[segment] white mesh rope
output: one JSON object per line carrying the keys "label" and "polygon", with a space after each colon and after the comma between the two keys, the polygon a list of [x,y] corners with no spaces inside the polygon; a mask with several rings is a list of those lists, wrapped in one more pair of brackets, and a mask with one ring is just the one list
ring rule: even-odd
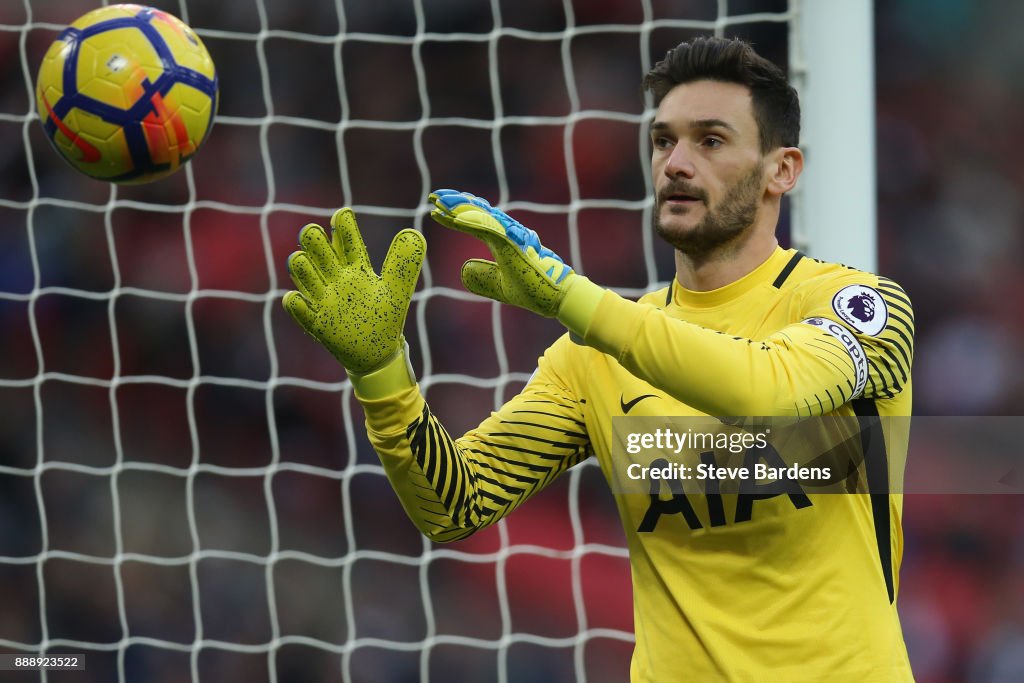
{"label": "white mesh rope", "polygon": [[[0,247],[22,255],[23,279],[0,278],[0,318],[11,339],[0,375],[0,496],[17,540],[0,543],[1,596],[19,599],[0,621],[0,653],[85,653],[87,665],[81,680],[168,680],[393,680],[447,681],[472,670],[476,680],[515,681],[540,670],[550,680],[622,680],[633,634],[593,618],[586,563],[604,558],[619,564],[617,589],[627,590],[625,540],[591,539],[592,505],[609,505],[595,461],[573,468],[563,485],[571,549],[548,546],[541,535],[523,542],[502,521],[478,547],[384,540],[402,546],[403,552],[379,549],[373,531],[410,535],[393,495],[370,511],[356,498],[384,474],[366,444],[359,407],[330,357],[307,343],[298,353],[314,357],[317,372],[294,373],[296,336],[278,303],[287,283],[277,218],[288,216],[295,234],[304,221],[325,221],[342,201],[371,223],[427,228],[425,204],[362,203],[352,180],[365,172],[343,151],[354,130],[410,134],[420,196],[453,182],[433,165],[424,138],[442,126],[488,133],[496,183],[490,198],[509,211],[565,217],[566,260],[600,282],[603,274],[581,227],[581,213],[598,210],[627,212],[641,248],[626,269],[644,276],[616,291],[634,297],[664,284],[668,275],[651,234],[646,132],[650,106],[623,112],[585,107],[573,50],[581,37],[629,37],[638,51],[622,57],[646,70],[669,46],[698,33],[730,35],[752,26],[779,26],[784,39],[791,17],[783,2],[714,3],[641,1],[632,23],[581,22],[582,2],[547,2],[545,9],[559,8],[561,27],[530,31],[507,22],[508,3],[491,0],[489,30],[434,32],[427,0],[376,2],[410,11],[412,32],[363,31],[350,25],[368,3],[325,0],[307,14],[336,24],[281,28],[293,3],[237,0],[207,25],[208,9],[193,0],[152,3],[190,23],[212,50],[251,47],[259,79],[240,87],[227,61],[218,64],[224,99],[212,137],[253,134],[258,144],[237,153],[248,167],[260,165],[266,193],[256,203],[209,197],[202,178],[237,172],[207,148],[167,186],[178,188],[178,199],[162,199],[159,190],[99,186],[65,168],[43,141],[34,110],[34,79],[45,44],[90,4],[24,0],[22,6],[0,9],[0,40],[20,57],[19,79],[4,80],[0,126],[24,183],[0,182],[0,210],[7,219]],[[440,255],[428,258],[406,330],[419,359],[418,375],[434,411],[444,418],[466,401],[446,408],[447,391],[486,392],[492,405],[478,405],[478,420],[522,385],[533,371],[508,352],[526,340],[500,309],[452,286],[439,270]],[[342,53],[351,42],[397,46],[410,54],[419,118],[409,121],[354,119]],[[510,115],[499,66],[499,45],[507,39],[559,47],[568,112],[561,115]],[[273,96],[274,58],[267,43],[330,48],[335,82],[341,117],[330,121],[289,114]],[[611,122],[636,127],[635,173],[644,195],[588,197],[581,187],[577,160],[580,125]],[[432,70],[423,50],[455,42],[486,48],[490,119],[433,115]],[[123,213],[179,225],[187,289],[141,286],[126,278]],[[550,202],[515,192],[504,133],[510,127],[554,126],[561,133],[567,200]],[[568,563],[570,580],[557,590],[570,597],[575,633],[557,636],[518,628],[514,565],[541,561]],[[262,257],[243,264],[267,283],[263,292],[207,286],[198,246],[211,229],[205,211],[254,226],[246,235]],[[494,342],[486,372],[450,372],[437,364],[437,350],[455,342],[437,329],[427,309],[447,305],[476,306]],[[213,365],[205,351],[206,318],[196,312],[213,303],[260,311],[248,334],[267,361],[258,373]],[[301,199],[274,169],[304,163],[306,148],[287,161],[273,143],[281,129],[332,137],[340,187]],[[165,391],[184,400],[183,434],[149,433],[149,438],[187,443],[180,462],[149,462],[127,443],[138,438],[133,423],[146,408],[125,399],[133,389]],[[99,289],[51,283],[54,214],[96,229],[105,250],[59,254],[70,273],[86,259],[109,259],[111,278]],[[205,412],[210,391],[257,397],[263,408],[241,414],[268,457],[223,464],[232,444],[209,440],[220,433]],[[164,308],[179,310],[184,343],[159,349],[188,359],[192,373],[133,372],[126,359],[144,345]],[[453,563],[494,571],[493,605],[451,604],[458,592],[435,589]],[[110,430],[64,433],[51,426],[55,395],[74,413],[109,412]],[[303,509],[306,489],[282,482],[328,482],[337,493],[341,520]],[[311,463],[288,440],[317,430],[320,423],[335,464]],[[49,310],[55,300],[74,307],[105,306],[105,314],[87,328],[68,327]],[[289,391],[320,403],[316,418],[284,416],[282,402]],[[264,111],[249,116],[232,106],[230,94],[258,88]],[[450,647],[462,658],[484,653],[489,663],[479,670],[438,665]],[[481,633],[455,632],[442,621],[454,609],[473,613]],[[546,669],[513,651],[519,646],[568,653]],[[593,650],[622,644],[618,671],[603,670]],[[400,575],[393,604],[364,596],[382,596],[376,582]],[[60,529],[67,519],[95,520],[97,508],[106,528]],[[209,567],[235,567],[238,580],[211,581]],[[77,574],[95,583],[95,599],[69,586]],[[108,359],[82,374],[65,369],[93,357]],[[298,528],[311,546],[334,547],[332,552],[295,548]],[[467,11],[471,3],[443,2],[448,13]],[[414,581],[419,603],[399,603]],[[365,527],[379,505],[390,516]],[[328,578],[304,585],[295,572]],[[245,497],[224,491],[253,482]],[[52,356],[55,343],[75,359]],[[83,233],[61,228],[79,246]],[[153,519],[167,527],[154,540]],[[233,251],[218,255],[231,268]],[[368,239],[377,264],[382,252]],[[232,12],[246,19],[233,29]],[[605,503],[587,502],[596,490]],[[38,680],[62,678],[42,671]]]}

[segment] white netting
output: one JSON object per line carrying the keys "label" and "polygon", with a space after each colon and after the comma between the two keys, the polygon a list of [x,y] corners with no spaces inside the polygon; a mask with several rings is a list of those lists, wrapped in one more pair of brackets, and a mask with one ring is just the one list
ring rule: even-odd
{"label": "white netting", "polygon": [[[291,2],[259,0],[153,2],[194,26],[218,64],[222,102],[210,142],[185,171],[148,187],[111,187],[76,174],[49,149],[33,113],[33,83],[42,53],[64,25],[93,6],[85,2],[27,0],[0,5],[0,46],[9,64],[0,93],[0,216],[0,344],[0,652],[84,652],[88,668],[75,681],[447,681],[624,680],[632,641],[628,565],[614,506],[594,462],[579,466],[500,525],[454,546],[431,546],[406,521],[362,432],[362,416],[339,367],[285,316],[278,300],[289,284],[283,265],[302,223],[326,220],[337,206],[354,206],[376,264],[400,226],[422,228],[429,241],[429,258],[407,327],[419,378],[433,409],[452,432],[461,433],[518,390],[559,330],[552,322],[473,298],[458,285],[458,265],[481,250],[471,240],[444,232],[426,220],[425,195],[444,185],[474,191],[512,211],[579,270],[629,296],[640,295],[671,277],[671,253],[652,240],[641,75],[668,49],[687,37],[714,32],[753,39],[762,53],[785,64],[791,16],[784,1],[601,2],[412,0]],[[61,674],[22,674],[26,680],[62,680]]]}

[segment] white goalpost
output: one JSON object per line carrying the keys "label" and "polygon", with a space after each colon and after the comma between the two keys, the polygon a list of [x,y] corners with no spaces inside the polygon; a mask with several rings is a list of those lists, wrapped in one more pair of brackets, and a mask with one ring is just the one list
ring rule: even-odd
{"label": "white goalpost", "polygon": [[458,284],[458,266],[475,247],[430,225],[426,193],[449,185],[483,194],[532,227],[579,271],[631,298],[664,285],[672,275],[671,253],[654,239],[646,125],[653,112],[638,86],[644,73],[675,43],[699,35],[741,36],[788,67],[802,94],[808,165],[790,212],[792,242],[813,256],[873,269],[875,261],[871,0],[640,1],[597,8],[582,0],[461,2],[329,0],[319,2],[152,0],[194,27],[217,62],[223,99],[209,143],[182,172],[150,186],[109,186],[74,173],[46,144],[34,109],[33,84],[42,53],[64,25],[94,6],[91,1],[25,0],[0,7],[0,50],[20,63],[0,81],[0,135],[4,176],[0,186],[0,487],[0,655],[83,654],[85,671],[0,673],[3,680],[198,681],[620,681],[626,677],[633,640],[627,552],[612,500],[595,462],[581,464],[495,527],[449,547],[430,544],[407,521],[363,432],[361,411],[341,368],[286,317],[279,300],[290,285],[284,265],[303,223],[325,222],[340,205],[354,207],[376,266],[396,231],[413,226],[428,236],[428,260],[405,327],[418,377],[432,409],[452,432],[462,433],[515,393],[531,375],[538,355],[561,332],[555,324],[478,299]]}
{"label": "white goalpost", "polygon": [[873,0],[840,0],[836,2],[822,2],[818,0],[791,0],[794,12],[791,39],[791,73],[800,92],[803,117],[801,143],[807,157],[807,168],[801,179],[794,207],[794,242],[817,258],[842,263],[873,272],[877,269],[877,210],[875,148],[873,18]]}

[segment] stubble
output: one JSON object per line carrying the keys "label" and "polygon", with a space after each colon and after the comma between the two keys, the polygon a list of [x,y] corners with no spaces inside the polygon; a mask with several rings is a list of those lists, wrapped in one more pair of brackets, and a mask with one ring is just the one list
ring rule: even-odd
{"label": "stubble", "polygon": [[693,258],[702,259],[724,249],[729,245],[741,243],[744,236],[753,226],[763,191],[761,184],[764,162],[758,162],[728,190],[726,194],[712,207],[708,207],[704,216],[696,226],[684,230],[674,229],[664,224],[661,218],[662,203],[668,195],[678,192],[698,195],[707,204],[707,199],[703,192],[689,190],[684,182],[667,186],[657,195],[654,216],[655,229],[658,235],[676,249]]}

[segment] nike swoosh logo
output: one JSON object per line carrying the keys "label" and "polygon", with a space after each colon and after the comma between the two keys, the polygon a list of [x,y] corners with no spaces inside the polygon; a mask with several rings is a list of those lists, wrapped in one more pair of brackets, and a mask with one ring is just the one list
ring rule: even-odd
{"label": "nike swoosh logo", "polygon": [[620,395],[620,404],[623,414],[628,414],[630,410],[634,407],[641,401],[647,398],[656,398],[656,396],[652,394],[643,394],[627,402],[624,401],[624,396]]}

